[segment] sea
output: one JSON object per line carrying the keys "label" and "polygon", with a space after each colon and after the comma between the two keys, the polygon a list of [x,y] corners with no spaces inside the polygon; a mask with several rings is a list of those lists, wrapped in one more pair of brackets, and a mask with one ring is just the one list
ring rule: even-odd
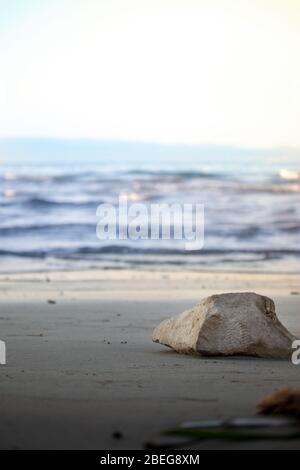
{"label": "sea", "polygon": [[[0,140],[0,272],[134,268],[167,270],[172,269],[202,270],[267,271],[294,272],[300,270],[300,154],[288,149],[256,150],[225,147],[109,142],[34,140]],[[96,208],[103,203],[117,207],[120,196],[130,203],[140,203],[149,208],[152,204],[204,204],[204,244],[202,250],[187,250],[183,241],[173,240],[129,239],[125,240],[113,239],[99,240],[96,231],[98,221]]]}

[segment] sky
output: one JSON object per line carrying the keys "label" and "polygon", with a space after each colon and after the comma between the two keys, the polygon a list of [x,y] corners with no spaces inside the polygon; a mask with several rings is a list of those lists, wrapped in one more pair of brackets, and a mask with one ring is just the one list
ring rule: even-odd
{"label": "sky", "polygon": [[0,0],[0,138],[19,137],[85,138],[174,143],[233,145],[245,147],[272,147],[281,146],[300,147],[300,59],[300,0]]}

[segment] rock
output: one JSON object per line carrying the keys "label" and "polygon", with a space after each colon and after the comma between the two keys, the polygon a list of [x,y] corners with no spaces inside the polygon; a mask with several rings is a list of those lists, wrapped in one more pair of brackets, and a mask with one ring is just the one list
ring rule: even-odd
{"label": "rock", "polygon": [[274,302],[269,298],[253,293],[231,293],[229,294],[214,295],[203,300],[199,304],[177,316],[166,320],[159,324],[153,333],[153,341],[169,346],[179,353],[193,354],[197,353],[206,356],[222,356],[241,355],[271,358],[287,358],[292,356],[292,341],[296,338],[281,324],[276,315]]}

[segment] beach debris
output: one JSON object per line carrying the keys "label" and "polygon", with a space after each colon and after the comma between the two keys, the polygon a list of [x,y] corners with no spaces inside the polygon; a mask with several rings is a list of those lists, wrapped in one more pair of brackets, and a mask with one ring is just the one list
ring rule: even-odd
{"label": "beach debris", "polygon": [[300,389],[284,388],[269,395],[262,400],[257,404],[257,410],[260,414],[269,415],[285,415],[292,416],[300,420]]}
{"label": "beach debris", "polygon": [[293,419],[268,417],[251,417],[249,418],[236,418],[228,420],[195,421],[182,423],[177,427],[163,431],[145,444],[145,449],[153,449],[184,448],[195,447],[200,441],[218,440],[236,442],[263,441],[268,441],[298,439],[300,435],[299,422]]}
{"label": "beach debris", "polygon": [[56,301],[51,299],[49,299],[48,301],[48,305],[49,304],[53,305],[56,304]]}
{"label": "beach debris", "polygon": [[232,293],[216,295],[203,299],[199,304],[175,317],[165,320],[156,327],[152,337],[153,341],[170,347],[179,353],[190,354],[199,354],[205,356],[221,356],[242,355],[266,358],[287,358],[292,356],[292,343],[296,338],[281,324],[276,315],[274,302],[270,298],[246,291],[245,293]]}

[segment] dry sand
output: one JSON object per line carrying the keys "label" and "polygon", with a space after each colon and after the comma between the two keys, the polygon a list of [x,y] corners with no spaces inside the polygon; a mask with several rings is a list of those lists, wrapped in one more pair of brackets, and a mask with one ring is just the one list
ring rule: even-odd
{"label": "dry sand", "polygon": [[[300,337],[300,276],[295,274],[214,273],[121,271],[105,270],[101,272],[14,274],[0,276],[0,338],[7,343],[7,366],[1,366],[0,445],[1,449],[142,449],[145,442],[158,432],[186,420],[254,416],[256,401],[276,389],[285,386],[300,387],[300,368],[287,361],[266,360],[251,358],[203,358],[182,356],[151,342],[152,329],[164,318],[179,313],[211,293],[253,291],[275,298],[279,318],[295,335]],[[229,444],[211,442],[199,445],[199,448],[300,448],[300,442]],[[119,431],[124,438],[117,439],[112,436]]]}

